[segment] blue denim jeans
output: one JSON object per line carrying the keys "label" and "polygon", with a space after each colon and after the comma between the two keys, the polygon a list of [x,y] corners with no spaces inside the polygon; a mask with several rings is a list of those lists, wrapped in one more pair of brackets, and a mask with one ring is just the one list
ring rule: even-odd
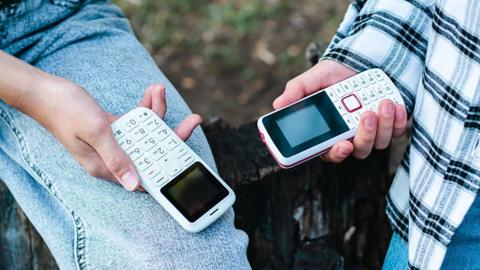
{"label": "blue denim jeans", "polygon": [[[457,229],[448,247],[441,269],[448,270],[453,270],[458,269],[467,270],[480,269],[480,196],[477,195],[471,207],[468,211],[461,224]],[[407,243],[400,238],[396,233],[392,237],[391,241],[384,263],[383,270],[407,269],[408,263],[408,248]]]}
{"label": "blue denim jeans", "polygon": [[[23,210],[44,239],[60,267],[68,269],[249,269],[246,253],[248,239],[245,233],[236,229],[233,224],[234,215],[232,209],[216,222],[200,233],[192,234],[185,231],[147,194],[128,192],[116,184],[89,176],[51,134],[29,117],[0,101],[0,177],[6,184]],[[107,112],[120,115],[134,108],[148,85],[160,82],[166,85],[168,109],[165,120],[172,128],[191,112],[174,87],[162,73],[147,52],[135,38],[127,20],[119,9],[113,5],[102,1],[60,0],[26,0],[10,9],[0,11],[0,43],[1,49],[43,70],[72,81],[84,87]],[[204,135],[199,127],[187,142],[209,165],[215,168],[215,163]]]}
{"label": "blue denim jeans", "polygon": [[408,268],[408,248],[407,243],[396,234],[394,233],[391,240],[384,262],[382,270],[400,270]]}

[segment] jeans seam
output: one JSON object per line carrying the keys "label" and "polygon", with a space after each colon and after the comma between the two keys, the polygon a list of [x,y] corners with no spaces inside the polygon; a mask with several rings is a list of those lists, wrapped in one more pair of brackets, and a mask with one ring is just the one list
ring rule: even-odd
{"label": "jeans seam", "polygon": [[28,151],[27,143],[21,131],[13,125],[12,121],[4,109],[0,107],[0,116],[6,123],[11,132],[13,133],[20,147],[22,159],[25,163],[38,177],[42,181],[44,185],[50,192],[67,211],[70,212],[75,228],[74,251],[74,255],[77,269],[82,270],[87,270],[86,255],[86,232],[84,224],[79,215],[74,211],[68,208],[63,202],[51,181],[45,173],[32,161]]}

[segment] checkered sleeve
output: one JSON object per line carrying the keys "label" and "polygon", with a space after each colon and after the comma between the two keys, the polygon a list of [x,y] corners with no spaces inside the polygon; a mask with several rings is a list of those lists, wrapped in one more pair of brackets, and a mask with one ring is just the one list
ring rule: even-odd
{"label": "checkered sleeve", "polygon": [[427,38],[433,14],[432,9],[426,4],[422,2],[427,0],[369,0],[365,1],[357,0],[350,5],[340,26],[322,58],[337,61],[357,71],[378,67],[382,69],[389,75],[400,91],[405,102],[408,115],[412,114],[417,87],[420,81],[425,59],[428,42]]}

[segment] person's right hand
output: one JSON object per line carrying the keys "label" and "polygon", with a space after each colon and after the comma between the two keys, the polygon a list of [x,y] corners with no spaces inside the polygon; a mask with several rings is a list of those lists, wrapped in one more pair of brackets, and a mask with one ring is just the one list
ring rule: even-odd
{"label": "person's right hand", "polygon": [[[118,181],[125,189],[132,191],[139,188],[139,178],[133,163],[125,152],[117,143],[112,134],[111,125],[118,117],[105,112],[87,92],[76,84],[57,78],[55,83],[51,80],[50,87],[44,87],[44,91],[29,91],[29,95],[24,95],[20,104],[22,111],[31,116],[50,131],[65,147],[86,171],[93,176],[109,180]],[[163,118],[166,110],[165,89],[161,84],[148,87],[145,91],[144,97],[139,105],[151,109]],[[182,140],[186,140],[191,134],[194,128],[200,124],[201,118],[197,115],[191,115],[178,125],[175,131]]]}
{"label": "person's right hand", "polygon": [[[392,137],[401,137],[405,132],[407,124],[407,114],[404,106],[395,104],[390,100],[384,100],[380,102],[377,113],[369,111],[363,113],[358,129],[353,141],[341,141],[337,143],[331,148],[329,152],[323,155],[324,160],[334,162],[340,162],[347,158],[352,153],[355,158],[363,159],[367,157],[371,152],[373,148],[378,149],[384,149],[389,146]],[[307,96],[356,74],[356,72],[341,64],[334,61],[325,60],[320,62],[310,69],[298,76],[288,82],[284,91],[273,103],[274,109],[279,109]]]}

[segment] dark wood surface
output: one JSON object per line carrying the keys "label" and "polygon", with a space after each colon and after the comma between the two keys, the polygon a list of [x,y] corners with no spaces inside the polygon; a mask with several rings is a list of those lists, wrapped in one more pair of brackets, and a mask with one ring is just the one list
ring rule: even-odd
{"label": "dark wood surface", "polygon": [[[334,165],[315,159],[293,169],[283,170],[278,167],[259,138],[255,123],[250,123],[237,128],[232,128],[219,119],[212,119],[204,128],[216,159],[221,176],[232,185],[237,195],[237,200],[235,206],[237,227],[247,232],[250,238],[248,256],[254,269],[380,269],[390,235],[384,212],[384,197],[390,182],[388,151],[376,152],[366,160],[350,159],[340,165]],[[42,240],[16,203],[3,183],[0,187],[0,269],[56,269],[55,263]]]}

